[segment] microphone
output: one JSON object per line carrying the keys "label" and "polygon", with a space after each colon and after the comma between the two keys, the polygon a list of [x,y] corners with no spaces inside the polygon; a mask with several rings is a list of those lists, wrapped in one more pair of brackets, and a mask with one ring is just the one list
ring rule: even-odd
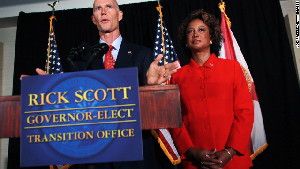
{"label": "microphone", "polygon": [[97,55],[98,56],[101,57],[108,51],[109,47],[108,45],[104,43],[100,43],[100,45],[98,41],[96,43],[88,44],[84,43],[77,47],[71,49],[67,57],[66,58],[66,65],[67,70],[72,72],[75,71],[87,70],[91,65],[94,60],[96,60]]}
{"label": "microphone", "polygon": [[98,44],[91,46],[90,51],[91,49],[91,55],[86,63],[85,69],[86,71],[91,64],[93,60],[94,61],[98,55],[98,57],[102,57],[109,49],[109,46],[105,43],[102,43]]}
{"label": "microphone", "polygon": [[89,46],[91,47],[88,48],[97,49],[95,50],[99,49],[99,51],[103,51],[101,52],[106,53],[108,51],[109,47],[106,43],[99,43],[101,44],[97,43],[95,43]]}

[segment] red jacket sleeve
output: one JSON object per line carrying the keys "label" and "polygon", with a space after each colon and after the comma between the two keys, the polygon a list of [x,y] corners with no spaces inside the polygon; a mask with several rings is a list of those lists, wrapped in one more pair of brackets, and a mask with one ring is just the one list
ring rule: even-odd
{"label": "red jacket sleeve", "polygon": [[194,147],[192,140],[191,140],[189,135],[186,129],[183,120],[183,124],[181,128],[175,128],[170,130],[172,136],[174,140],[180,155],[182,159],[184,159],[186,158],[185,153],[189,148]]}

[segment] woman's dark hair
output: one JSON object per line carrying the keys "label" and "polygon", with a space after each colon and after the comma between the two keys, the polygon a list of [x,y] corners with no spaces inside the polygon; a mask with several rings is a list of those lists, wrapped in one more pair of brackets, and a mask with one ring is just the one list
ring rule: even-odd
{"label": "woman's dark hair", "polygon": [[212,43],[210,46],[211,53],[215,53],[218,57],[221,46],[221,42],[222,38],[219,20],[213,15],[209,13],[208,13],[202,9],[198,9],[200,10],[193,11],[183,22],[180,26],[179,28],[178,35],[179,43],[183,50],[184,57],[188,57],[189,60],[192,57],[190,49],[189,50],[186,46],[187,35],[186,37],[187,29],[187,28],[190,22],[196,19],[200,19],[202,21],[209,27],[209,31]]}

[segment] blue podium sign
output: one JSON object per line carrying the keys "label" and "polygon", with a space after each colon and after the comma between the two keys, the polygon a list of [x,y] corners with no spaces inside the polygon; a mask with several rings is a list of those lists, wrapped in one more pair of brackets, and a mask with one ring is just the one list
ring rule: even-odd
{"label": "blue podium sign", "polygon": [[21,85],[21,101],[22,105],[21,126],[21,166],[36,166],[56,164],[74,164],[142,160],[142,139],[139,106],[137,68],[126,68],[124,69],[85,71],[42,76],[30,76],[23,79]]}

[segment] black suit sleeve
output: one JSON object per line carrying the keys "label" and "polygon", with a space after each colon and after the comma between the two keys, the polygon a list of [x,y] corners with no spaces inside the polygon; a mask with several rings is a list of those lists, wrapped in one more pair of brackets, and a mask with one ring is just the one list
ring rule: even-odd
{"label": "black suit sleeve", "polygon": [[142,86],[147,84],[147,80],[146,75],[148,69],[149,69],[151,62],[152,64],[153,58],[152,53],[150,49],[146,48],[142,48],[144,49],[140,50],[139,54],[138,54],[140,59],[142,59],[143,60],[139,61],[138,65],[139,75],[139,84]]}
{"label": "black suit sleeve", "polygon": [[132,67],[136,67],[138,68],[138,72],[139,84],[141,86],[146,84],[146,74],[148,69],[150,65],[153,60],[152,52],[150,49],[143,46],[138,45],[130,43],[123,39],[120,49],[116,63],[117,68]]}

